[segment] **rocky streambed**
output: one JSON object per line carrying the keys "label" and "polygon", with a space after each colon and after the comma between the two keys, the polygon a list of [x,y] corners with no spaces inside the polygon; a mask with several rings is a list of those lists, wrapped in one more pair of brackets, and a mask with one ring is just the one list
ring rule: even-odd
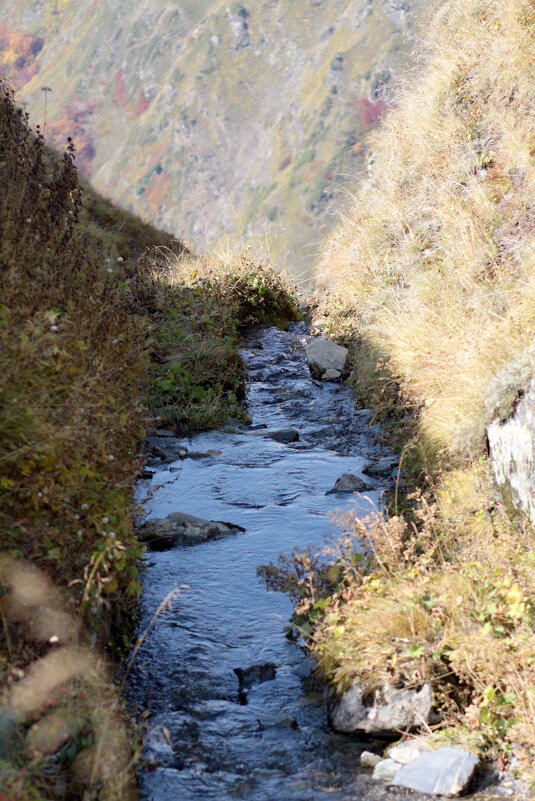
{"label": "rocky streambed", "polygon": [[129,677],[129,701],[145,714],[147,728],[140,778],[142,797],[151,801],[184,801],[245,799],[249,801],[309,801],[416,797],[407,790],[387,786],[394,772],[385,765],[382,783],[370,773],[385,745],[370,746],[370,741],[334,732],[329,725],[323,695],[310,687],[311,664],[300,648],[286,638],[284,629],[292,612],[290,601],[280,593],[268,592],[256,576],[256,567],[294,549],[320,543],[329,526],[328,511],[337,508],[363,516],[380,504],[381,493],[396,474],[396,458],[378,442],[369,411],[356,409],[351,388],[340,382],[313,379],[304,352],[311,339],[303,324],[294,324],[288,333],[273,328],[250,331],[242,353],[249,366],[248,405],[253,425],[177,440],[167,432],[158,432],[146,442],[150,458],[139,489],[147,515],[139,533],[152,547],[148,554],[141,601],[140,632],[147,632]]}

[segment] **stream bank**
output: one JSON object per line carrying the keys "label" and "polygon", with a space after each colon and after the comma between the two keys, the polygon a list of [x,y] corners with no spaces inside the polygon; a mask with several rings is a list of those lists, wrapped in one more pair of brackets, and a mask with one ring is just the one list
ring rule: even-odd
{"label": "stream bank", "polygon": [[[345,384],[313,381],[303,351],[310,338],[301,322],[285,332],[272,328],[251,330],[241,352],[249,368],[248,405],[252,425],[202,434],[176,443],[177,460],[153,465],[154,475],[140,484],[139,494],[151,497],[145,507],[149,521],[179,512],[208,520],[229,522],[245,530],[196,545],[149,552],[143,583],[140,632],[146,630],[157,607],[175,591],[173,602],[150,629],[136,657],[129,681],[129,701],[148,714],[143,766],[140,772],[141,797],[152,801],[243,798],[252,801],[279,798],[288,801],[409,798],[404,790],[389,790],[358,769],[360,755],[370,745],[354,737],[336,734],[329,728],[322,695],[306,690],[311,666],[300,648],[285,637],[284,631],[292,611],[290,601],[280,593],[267,592],[256,576],[256,567],[298,547],[320,544],[328,526],[327,513],[335,507],[363,516],[379,505],[382,491],[394,472],[386,457],[391,456],[378,441],[368,412],[356,410],[352,390]],[[367,492],[328,494],[342,474],[352,474],[366,483]],[[271,432],[290,429],[299,433],[295,441],[279,442]],[[383,464],[384,476],[370,467]]]}

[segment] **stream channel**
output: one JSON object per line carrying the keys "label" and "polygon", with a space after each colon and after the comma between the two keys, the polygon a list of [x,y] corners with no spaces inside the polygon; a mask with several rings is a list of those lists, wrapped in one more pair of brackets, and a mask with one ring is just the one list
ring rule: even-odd
{"label": "stream channel", "polygon": [[[301,322],[285,332],[272,328],[252,330],[241,353],[249,368],[247,406],[253,422],[232,432],[218,431],[200,434],[182,442],[191,452],[221,451],[207,458],[183,460],[157,467],[153,479],[140,482],[139,495],[151,497],[144,507],[148,517],[164,518],[175,510],[211,520],[227,521],[242,526],[246,532],[193,546],[148,552],[143,581],[140,632],[147,627],[158,606],[173,589],[187,586],[152,626],[136,658],[129,679],[129,701],[139,709],[149,710],[140,782],[142,797],[151,801],[187,801],[241,799],[248,801],[333,801],[408,797],[401,791],[390,791],[358,769],[359,757],[366,744],[330,731],[322,696],[311,692],[305,680],[309,662],[300,647],[286,638],[284,631],[293,608],[282,593],[268,591],[256,575],[256,567],[298,547],[320,544],[329,526],[328,511],[337,508],[363,515],[379,504],[388,475],[381,480],[362,475],[365,466],[388,454],[376,440],[369,412],[357,410],[352,390],[345,384],[312,381],[303,350],[310,336]],[[276,665],[275,677],[252,685],[240,699],[236,670],[267,663]],[[344,472],[364,478],[371,489],[364,494],[326,494]],[[285,445],[262,435],[261,425],[270,430],[292,427],[299,431],[299,441]]]}

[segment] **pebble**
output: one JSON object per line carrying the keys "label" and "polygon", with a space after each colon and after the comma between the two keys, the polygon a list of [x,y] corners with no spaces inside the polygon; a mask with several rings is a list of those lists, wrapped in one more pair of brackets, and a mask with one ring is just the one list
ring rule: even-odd
{"label": "pebble", "polygon": [[372,752],[364,751],[360,757],[360,766],[367,768],[375,768],[382,760],[381,756]]}
{"label": "pebble", "polygon": [[430,750],[427,746],[414,740],[410,740],[398,744],[392,747],[388,750],[388,757],[401,764],[407,764]]}

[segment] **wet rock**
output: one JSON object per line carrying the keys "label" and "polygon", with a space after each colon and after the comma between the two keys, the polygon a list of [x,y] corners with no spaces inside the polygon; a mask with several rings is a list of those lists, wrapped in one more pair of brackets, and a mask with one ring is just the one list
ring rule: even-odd
{"label": "wet rock", "polygon": [[340,379],[341,375],[340,371],[331,368],[325,371],[325,372],[321,377],[321,381],[332,381]]}
{"label": "wet rock", "polygon": [[397,469],[399,462],[399,458],[396,456],[388,456],[379,459],[371,463],[364,468],[363,472],[371,477],[382,478],[389,476],[396,467]]}
{"label": "wet rock", "polygon": [[349,355],[347,349],[329,340],[323,339],[318,339],[311,342],[306,348],[306,355],[312,377],[320,380],[328,370],[334,370],[342,374],[346,366]]}
{"label": "wet rock", "polygon": [[165,464],[176,460],[185,458],[188,452],[188,449],[175,440],[165,437],[158,437],[154,436],[146,439],[143,445],[143,451],[147,456],[161,459]]}
{"label": "wet rock", "polygon": [[430,750],[427,745],[418,743],[413,740],[400,743],[391,747],[388,751],[388,757],[401,764],[407,764]]}
{"label": "wet rock", "polygon": [[381,756],[372,752],[364,751],[360,756],[360,766],[367,768],[375,768],[377,764],[383,761]]}
{"label": "wet rock", "polygon": [[311,657],[307,656],[292,670],[293,674],[304,680],[309,679],[312,673],[314,673],[318,668],[317,662]]}
{"label": "wet rock", "polygon": [[277,442],[285,444],[289,444],[295,442],[299,440],[299,433],[296,429],[290,428],[286,428],[276,431],[266,432],[266,436]]}
{"label": "wet rock", "polygon": [[457,748],[447,746],[440,748],[434,752],[425,753],[402,767],[396,775],[392,783],[396,786],[407,788],[418,792],[436,795],[459,795],[468,788],[478,764],[478,759],[470,753]]}
{"label": "wet rock", "polygon": [[391,781],[401,769],[401,765],[393,760],[388,758],[379,761],[374,768],[372,776],[375,780]]}
{"label": "wet rock", "polygon": [[154,471],[147,468],[143,468],[140,474],[140,478],[146,480],[151,479],[154,475]]}
{"label": "wet rock", "polygon": [[157,429],[154,435],[160,438],[175,438],[176,436],[175,432],[170,430],[164,429]]}
{"label": "wet rock", "polygon": [[179,545],[193,545],[232,534],[245,531],[242,527],[222,521],[210,521],[180,512],[175,512],[162,519],[155,518],[145,521],[138,529],[138,535],[140,540],[156,550],[162,550]]}
{"label": "wet rock", "polygon": [[191,451],[187,453],[187,458],[196,460],[201,459],[210,458],[211,454],[207,452]]}
{"label": "wet rock", "polygon": [[283,444],[289,444],[299,440],[299,432],[293,428],[286,428],[278,430],[257,429],[248,431],[249,436],[257,436],[266,437]]}
{"label": "wet rock", "polygon": [[347,734],[360,733],[371,735],[393,735],[400,731],[407,731],[416,728],[431,721],[433,697],[431,687],[426,684],[418,691],[410,689],[398,689],[388,685],[374,691],[370,700],[370,693],[357,682],[354,682],[350,689],[340,696],[332,696],[328,701],[328,712],[330,724],[336,731]]}
{"label": "wet rock", "polygon": [[266,663],[254,665],[244,669],[240,668],[234,668],[234,672],[238,679],[239,685],[238,696],[241,704],[247,704],[247,691],[254,685],[273,680],[276,675],[276,665],[273,663]]}
{"label": "wet rock", "polygon": [[362,492],[368,489],[368,487],[364,481],[358,477],[352,474],[347,473],[341,475],[337,480],[333,488],[326,493],[327,494],[342,492]]}
{"label": "wet rock", "polygon": [[43,757],[51,755],[57,752],[62,746],[66,744],[70,737],[70,732],[65,720],[60,716],[55,714],[51,714],[46,716],[31,726],[26,737],[26,748],[30,757]]}

